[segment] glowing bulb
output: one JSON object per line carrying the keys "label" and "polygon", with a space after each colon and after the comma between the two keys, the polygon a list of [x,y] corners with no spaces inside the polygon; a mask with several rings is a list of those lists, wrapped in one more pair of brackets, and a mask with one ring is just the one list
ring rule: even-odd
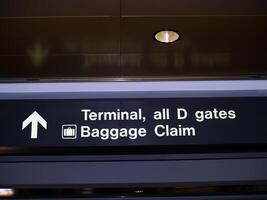
{"label": "glowing bulb", "polygon": [[154,36],[157,41],[163,43],[171,43],[177,41],[180,37],[180,35],[176,32],[172,30],[165,30],[157,32]]}

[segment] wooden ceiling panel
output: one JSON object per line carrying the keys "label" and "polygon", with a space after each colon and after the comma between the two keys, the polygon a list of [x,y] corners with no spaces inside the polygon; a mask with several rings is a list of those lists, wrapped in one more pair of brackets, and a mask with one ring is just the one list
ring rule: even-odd
{"label": "wooden ceiling panel", "polygon": [[120,0],[0,0],[0,17],[35,17],[40,16],[44,17],[51,16],[106,16],[111,16],[115,17],[120,15]]}
{"label": "wooden ceiling panel", "polygon": [[24,55],[37,48],[47,49],[51,55],[60,54],[86,54],[93,53],[97,54],[102,53],[119,53],[120,33],[119,18],[95,18],[29,18],[25,19],[17,18],[4,18],[0,19],[0,27],[1,31],[0,44],[0,55],[8,55],[12,54]]}
{"label": "wooden ceiling panel", "polygon": [[122,4],[122,10],[121,15],[125,17],[140,17],[144,16],[148,17],[159,16],[170,16],[193,15],[267,15],[267,4],[266,0],[144,0],[140,1],[132,0],[121,0]]}
{"label": "wooden ceiling panel", "polygon": [[[267,43],[267,11],[266,0],[139,0],[18,0],[0,0],[0,80],[7,79],[29,79],[34,78],[55,79],[113,77],[119,78],[130,77],[189,77],[194,76],[198,77],[245,76],[255,75],[263,77],[267,75],[266,61],[267,53],[266,47]],[[155,41],[153,37],[154,33],[163,29],[172,29],[178,31],[181,37],[176,43],[164,44]]]}
{"label": "wooden ceiling panel", "polygon": [[[191,76],[225,76],[248,75],[262,75],[267,74],[266,62],[267,52],[266,50],[267,40],[266,36],[267,32],[266,17],[262,16],[210,16],[185,16],[181,17],[164,17],[122,18],[122,37],[121,42],[122,65],[121,69],[125,71],[121,73],[126,76],[172,76],[176,77]],[[153,37],[153,33],[164,28],[176,30],[180,33],[180,38],[176,43],[164,44],[157,42]]]}
{"label": "wooden ceiling panel", "polygon": [[[256,16],[252,17],[244,16],[207,16],[195,17],[186,16],[184,17],[174,17],[132,18],[122,18],[121,26],[121,53],[150,53],[152,52],[157,53],[161,52],[164,53],[191,50],[197,49],[203,51],[226,51],[238,50],[257,51],[261,52],[265,50],[267,43],[267,27],[266,23],[267,17]],[[180,34],[180,38],[177,42],[169,44],[161,44],[154,39],[154,33],[163,29],[170,29],[175,30]]]}

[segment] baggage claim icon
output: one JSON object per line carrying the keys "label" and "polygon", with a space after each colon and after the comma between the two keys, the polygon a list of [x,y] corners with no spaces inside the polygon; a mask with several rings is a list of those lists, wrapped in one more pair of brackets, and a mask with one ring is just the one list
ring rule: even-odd
{"label": "baggage claim icon", "polygon": [[76,139],[77,137],[77,125],[73,124],[64,124],[66,125],[62,125],[62,139]]}

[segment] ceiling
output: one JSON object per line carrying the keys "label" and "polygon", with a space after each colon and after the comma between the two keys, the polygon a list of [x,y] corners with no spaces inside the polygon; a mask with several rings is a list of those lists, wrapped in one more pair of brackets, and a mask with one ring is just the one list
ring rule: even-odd
{"label": "ceiling", "polygon": [[[196,78],[200,79],[243,78],[265,78],[267,74],[266,58],[267,32],[267,6],[264,0],[111,0],[0,0],[0,80],[39,80],[86,79],[84,80],[110,78],[116,80],[122,80],[130,78],[151,79],[189,79]],[[158,30],[169,29],[176,30],[181,36],[177,43],[163,44],[154,40],[153,36]]]}

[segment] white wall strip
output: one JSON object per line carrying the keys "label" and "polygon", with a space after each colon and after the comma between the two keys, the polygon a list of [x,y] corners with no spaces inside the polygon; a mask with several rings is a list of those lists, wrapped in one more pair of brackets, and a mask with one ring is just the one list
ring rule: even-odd
{"label": "white wall strip", "polygon": [[71,92],[150,92],[164,92],[191,91],[240,91],[263,90],[267,90],[267,80],[228,80],[226,81],[170,81],[148,82],[85,82],[47,83],[6,83],[0,84],[0,93],[53,93],[58,92],[62,93]]}

